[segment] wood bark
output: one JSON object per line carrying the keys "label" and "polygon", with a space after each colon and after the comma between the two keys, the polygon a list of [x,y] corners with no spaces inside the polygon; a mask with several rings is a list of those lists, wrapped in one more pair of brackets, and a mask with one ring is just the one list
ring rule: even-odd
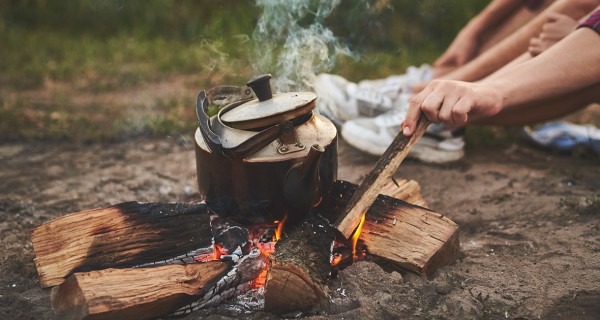
{"label": "wood bark", "polygon": [[73,274],[60,285],[53,288],[51,294],[52,308],[59,319],[93,320],[108,319],[112,320],[127,319],[151,319],[167,315],[198,298],[217,282],[229,269],[229,263],[216,261],[199,264],[172,265],[149,268],[108,269],[96,271],[77,273]]}
{"label": "wood bark", "polygon": [[407,155],[410,149],[423,134],[430,122],[422,115],[417,124],[414,134],[410,137],[405,137],[401,131],[398,134],[384,153],[378,160],[369,174],[365,177],[348,202],[341,215],[337,218],[333,224],[346,238],[350,237],[356,229],[365,213],[374,202],[384,186],[390,179]]}
{"label": "wood bark", "polygon": [[329,300],[327,293],[326,281],[331,271],[330,257],[331,251],[331,245],[336,236],[335,230],[329,226],[327,221],[315,215],[310,215],[304,221],[276,244],[275,252],[268,257],[270,261],[265,290],[265,310],[277,314],[284,314],[296,311],[310,312],[327,309]]}
{"label": "wood bark", "polygon": [[65,277],[77,271],[99,270],[104,268],[125,267],[164,260],[183,255],[193,250],[211,246],[211,233],[208,209],[204,204],[150,203],[128,202],[109,207],[83,211],[66,215],[45,223],[32,231],[31,238],[36,257],[35,262],[42,287],[54,286],[63,282]]}
{"label": "wood bark", "polygon": [[[379,195],[374,203],[367,212],[360,239],[366,247],[369,256],[376,257],[392,263],[408,271],[423,275],[429,275],[439,268],[452,262],[459,256],[459,233],[458,226],[449,219],[433,211],[387,196]],[[332,196],[326,198],[318,209],[319,213],[328,219],[335,219],[340,215],[357,187],[349,182],[337,181],[331,192]]]}

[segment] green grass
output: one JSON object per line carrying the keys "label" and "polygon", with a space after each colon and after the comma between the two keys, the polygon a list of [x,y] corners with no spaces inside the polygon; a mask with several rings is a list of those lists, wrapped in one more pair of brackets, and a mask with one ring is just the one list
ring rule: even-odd
{"label": "green grass", "polygon": [[[226,0],[211,2],[156,0],[148,1],[92,0],[70,1],[40,1],[0,2],[0,136],[2,140],[15,139],[94,141],[125,139],[140,135],[160,135],[191,132],[196,124],[194,106],[194,91],[220,84],[242,84],[255,74],[251,66],[255,52],[250,37],[261,11],[251,0]],[[456,31],[483,5],[475,0],[366,0],[362,2],[343,2],[325,22],[361,59],[340,57],[332,71],[352,79],[374,78],[402,72],[409,65],[431,62],[451,40]],[[81,99],[86,96],[108,97],[125,92],[133,96],[156,83],[172,81],[186,77],[185,89],[192,93],[181,96],[161,96],[158,92],[151,102],[126,105],[121,101]],[[377,4],[385,4],[378,10],[370,10]]]}

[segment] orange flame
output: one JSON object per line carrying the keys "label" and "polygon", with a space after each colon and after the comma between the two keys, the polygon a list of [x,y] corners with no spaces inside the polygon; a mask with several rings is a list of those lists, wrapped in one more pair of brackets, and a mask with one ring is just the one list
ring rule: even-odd
{"label": "orange flame", "polygon": [[281,237],[283,230],[284,225],[287,219],[287,213],[282,220],[283,221],[279,222],[275,231],[275,241],[278,241]]}
{"label": "orange flame", "polygon": [[331,261],[331,265],[334,267],[338,265],[341,261],[342,259],[342,255],[338,253],[337,253],[332,257]]}
{"label": "orange flame", "polygon": [[257,278],[256,278],[253,283],[255,289],[256,288],[264,287],[266,283],[267,278],[268,268],[265,268]]}
{"label": "orange flame", "polygon": [[213,260],[220,260],[221,256],[227,254],[220,245],[215,243],[213,247],[214,247],[214,256]]}
{"label": "orange flame", "polygon": [[356,248],[359,237],[360,239],[361,230],[362,232],[362,227],[366,217],[366,214],[363,214],[360,222],[352,237],[352,251],[353,259],[357,259],[358,257],[356,253]]}

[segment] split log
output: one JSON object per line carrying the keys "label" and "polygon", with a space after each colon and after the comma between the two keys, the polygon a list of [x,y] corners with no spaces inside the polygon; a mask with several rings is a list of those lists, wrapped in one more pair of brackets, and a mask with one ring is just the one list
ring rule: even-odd
{"label": "split log", "polygon": [[331,245],[336,236],[335,230],[329,226],[327,221],[315,215],[309,215],[304,221],[276,244],[275,252],[268,257],[270,261],[265,290],[265,310],[277,314],[284,314],[295,311],[311,312],[328,309],[329,299],[327,293],[326,281],[331,271],[330,257],[331,253]]}
{"label": "split log", "polygon": [[99,270],[104,268],[127,267],[184,256],[192,250],[211,246],[211,233],[208,208],[203,204],[151,203],[127,202],[106,208],[82,211],[63,216],[43,224],[32,231],[31,238],[36,257],[35,262],[42,287],[54,286],[63,282],[65,277],[77,271]]}
{"label": "split log", "polygon": [[170,314],[185,305],[190,303],[206,292],[211,287],[229,270],[229,263],[214,261],[200,264],[172,265],[148,268],[110,269],[73,274],[60,285],[52,289],[51,296],[52,307],[58,319],[85,319],[89,320],[104,319],[116,320],[121,319],[152,319]]}
{"label": "split log", "polygon": [[423,197],[420,192],[420,187],[419,183],[413,180],[409,180],[399,179],[394,181],[390,179],[390,181],[384,185],[380,194],[388,196],[419,206],[426,208],[429,206]]}
{"label": "split log", "polygon": [[376,163],[374,167],[357,188],[348,201],[347,206],[343,209],[343,213],[333,222],[333,226],[338,229],[348,240],[355,231],[365,213],[372,205],[380,193],[383,187],[390,179],[399,166],[408,154],[410,149],[424,133],[430,122],[425,116],[421,115],[418,120],[412,136],[407,137],[400,131]]}
{"label": "split log", "polygon": [[[374,203],[367,212],[360,239],[366,247],[369,256],[377,257],[394,264],[406,270],[422,275],[429,275],[439,268],[454,261],[459,256],[459,249],[458,226],[449,219],[430,210],[387,196],[379,195]],[[343,211],[356,188],[356,185],[343,181],[337,181],[331,191],[331,196],[325,198],[322,204],[317,208],[319,213],[330,221],[335,221]]]}

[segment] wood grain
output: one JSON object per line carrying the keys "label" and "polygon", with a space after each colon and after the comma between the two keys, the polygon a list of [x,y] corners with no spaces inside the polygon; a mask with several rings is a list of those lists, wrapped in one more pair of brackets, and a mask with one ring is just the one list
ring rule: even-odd
{"label": "wood grain", "polygon": [[150,203],[128,202],[105,208],[88,210],[65,215],[45,223],[33,230],[31,234],[31,239],[36,257],[35,262],[42,287],[54,286],[63,282],[65,277],[77,271],[86,271],[129,266],[169,259],[195,249],[211,246],[211,233],[208,215],[208,210],[204,204]]}
{"label": "wood grain", "polygon": [[72,275],[60,285],[53,288],[51,294],[52,307],[58,319],[86,319],[90,320],[109,319],[115,320],[124,319],[136,320],[141,319],[151,319],[167,315],[198,298],[220,278],[227,272],[229,266],[226,262],[214,261],[200,264],[178,265],[171,265],[149,268],[108,269],[95,271],[76,273]]}
{"label": "wood grain", "polygon": [[362,182],[352,196],[343,212],[333,225],[348,239],[357,227],[362,217],[372,204],[380,193],[383,187],[391,178],[408,154],[410,149],[423,134],[430,122],[423,116],[421,116],[418,123],[414,134],[410,137],[406,137],[400,132],[376,163],[374,167]]}

